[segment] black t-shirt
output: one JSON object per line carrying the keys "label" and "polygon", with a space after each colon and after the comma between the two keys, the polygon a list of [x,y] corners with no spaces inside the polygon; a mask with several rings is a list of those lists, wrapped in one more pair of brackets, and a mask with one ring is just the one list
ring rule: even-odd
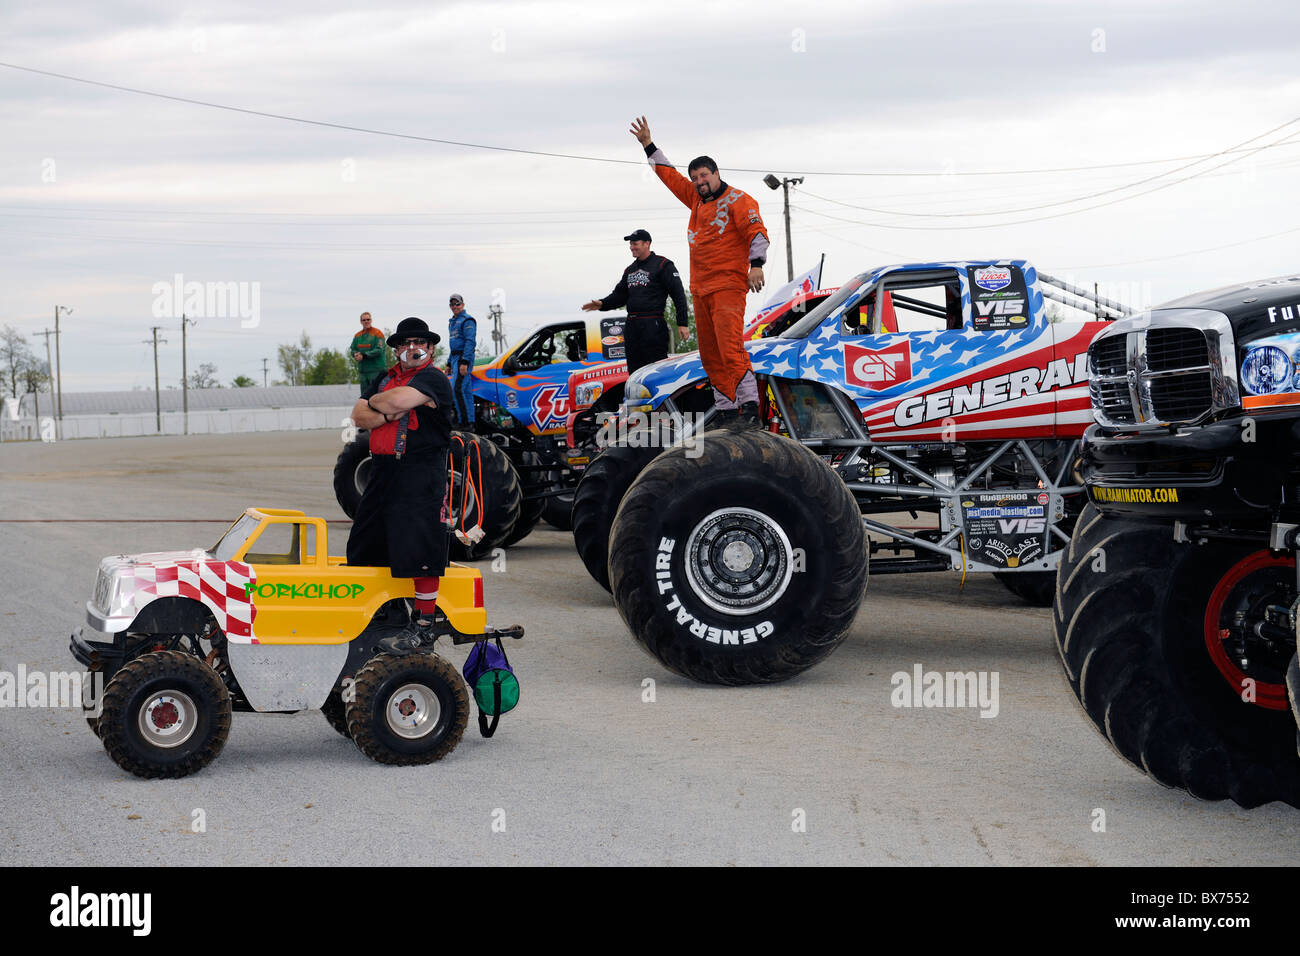
{"label": "black t-shirt", "polygon": [[625,270],[614,290],[601,301],[600,311],[607,311],[626,306],[629,317],[664,315],[666,299],[672,297],[676,309],[678,324],[686,324],[688,312],[685,292],[677,268],[672,261],[656,254],[650,254],[646,260],[634,260]]}
{"label": "black t-shirt", "polygon": [[[450,383],[443,371],[431,364],[416,373],[407,384],[435,401],[437,407],[417,406],[415,410],[418,421],[418,428],[408,428],[406,450],[403,457],[430,455],[446,449],[450,445],[451,415],[454,399]],[[376,378],[361,395],[361,399],[368,399],[377,394],[389,373],[385,372]]]}

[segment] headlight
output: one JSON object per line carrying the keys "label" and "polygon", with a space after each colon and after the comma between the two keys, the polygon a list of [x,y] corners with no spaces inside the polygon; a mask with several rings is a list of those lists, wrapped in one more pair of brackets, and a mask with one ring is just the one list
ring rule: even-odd
{"label": "headlight", "polygon": [[603,384],[599,382],[595,382],[578,385],[575,390],[575,406],[578,408],[585,408],[593,404],[600,397],[603,392]]}
{"label": "headlight", "polygon": [[629,382],[625,388],[623,404],[623,408],[628,411],[649,411],[653,409],[650,403],[652,395],[648,387],[638,382]]}

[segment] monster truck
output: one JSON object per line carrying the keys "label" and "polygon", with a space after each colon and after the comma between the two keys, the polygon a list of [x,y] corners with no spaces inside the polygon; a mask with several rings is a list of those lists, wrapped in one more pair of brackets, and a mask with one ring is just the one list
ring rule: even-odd
{"label": "monster truck", "polygon": [[[392,764],[426,764],[447,755],[461,739],[469,714],[466,686],[452,663],[428,650],[404,655],[387,654],[381,640],[405,633],[410,620],[406,603],[413,595],[411,579],[394,579],[385,568],[347,566],[342,557],[329,556],[327,522],[294,510],[248,508],[211,549],[112,556],[100,562],[93,598],[86,605],[87,626],[72,635],[70,650],[78,662],[107,681],[97,711],[86,718],[111,758],[127,771],[148,778],[184,776],[202,769],[221,752],[230,729],[232,711],[285,713],[320,708],[332,727],[375,761]],[[461,643],[522,635],[522,628],[495,630],[485,625],[482,579],[477,570],[452,564],[441,578],[435,632]]]}
{"label": "monster truck", "polygon": [[1104,331],[1090,346],[1091,397],[1097,422],[1083,436],[1080,468],[1089,499],[1060,570],[1054,613],[1055,637],[1068,681],[1090,719],[1122,757],[1159,782],[1207,799],[1231,799],[1245,808],[1276,800],[1300,807],[1300,766],[1295,737],[1300,680],[1296,662],[1297,573],[1295,556],[1300,518],[1300,276],[1246,283],[1186,297],[1116,323]]}
{"label": "monster truck", "polygon": [[1113,317],[1125,310],[1039,273],[1026,261],[941,262],[884,267],[861,273],[778,336],[745,343],[760,386],[764,431],[707,431],[712,395],[697,355],[676,356],[641,370],[626,382],[621,412],[631,439],[637,422],[663,432],[663,418],[682,426],[679,444],[664,452],[634,440],[607,450],[587,470],[574,500],[575,539],[583,555],[600,549],[600,530],[608,527],[606,571],[619,610],[639,644],[671,670],[699,680],[734,684],[785,679],[822,659],[842,640],[863,596],[868,560],[876,573],[954,570],[992,573],[1012,592],[1033,604],[1050,604],[1053,577],[1083,495],[1070,473],[1078,439],[1091,418],[1086,381],[1087,346],[1106,321],[1048,322],[1044,299]]}
{"label": "monster truck", "polygon": [[[543,325],[499,357],[475,365],[471,378],[476,412],[472,432],[486,440],[480,443],[483,465],[483,539],[471,546],[453,540],[453,556],[461,560],[474,559],[523,539],[543,519],[567,531],[574,478],[568,470],[564,444],[564,423],[568,408],[568,381],[572,371],[622,356],[622,317],[605,315]],[[361,430],[339,455],[334,470],[334,489],[341,508],[351,518],[369,474],[368,432]],[[478,501],[471,488],[468,523],[476,522]],[[453,445],[453,456],[459,455],[463,445]],[[459,488],[453,488],[453,501],[460,495]],[[461,461],[455,461],[456,472],[462,472]]]}
{"label": "monster truck", "polygon": [[[568,461],[571,472],[578,476],[600,451],[597,435],[599,430],[598,416],[604,413],[616,413],[621,403],[624,384],[627,378],[626,363],[622,361],[611,361],[574,371],[570,376],[568,392],[570,409],[566,419],[566,437]],[[829,289],[797,293],[787,301],[761,310],[746,326],[744,333],[746,340],[776,336],[837,290]]]}

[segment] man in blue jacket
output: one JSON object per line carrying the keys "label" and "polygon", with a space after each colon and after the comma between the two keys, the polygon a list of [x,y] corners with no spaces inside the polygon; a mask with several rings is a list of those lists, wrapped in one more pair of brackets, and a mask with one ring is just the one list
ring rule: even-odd
{"label": "man in blue jacket", "polygon": [[449,320],[448,360],[456,414],[460,427],[468,429],[474,426],[474,407],[471,385],[477,333],[477,321],[466,312],[462,295],[452,294],[449,303],[452,314]]}

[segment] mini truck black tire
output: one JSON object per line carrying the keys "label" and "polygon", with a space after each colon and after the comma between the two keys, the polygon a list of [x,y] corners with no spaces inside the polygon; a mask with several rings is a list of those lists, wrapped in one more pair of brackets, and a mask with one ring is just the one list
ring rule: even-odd
{"label": "mini truck black tire", "polygon": [[419,765],[437,761],[453,751],[463,737],[470,711],[468,691],[463,680],[452,663],[432,652],[399,656],[380,654],[368,661],[356,674],[354,699],[347,703],[347,722],[351,737],[363,754],[380,763],[396,765]]}
{"label": "mini truck black tire", "polygon": [[792,677],[827,657],[845,638],[863,598],[868,572],[867,542],[858,507],[846,485],[825,462],[799,443],[761,431],[717,431],[706,432],[693,458],[681,447],[666,451],[647,466],[624,496],[611,529],[609,567],[616,606],[639,645],[672,672],[705,683],[736,685],[777,682]]}
{"label": "mini truck black tire", "polygon": [[1204,638],[1204,617],[1215,584],[1251,549],[1214,543],[1203,545],[1174,542],[1172,524],[1103,516],[1089,503],[1080,516],[1060,567],[1053,619],[1055,639],[1068,683],[1091,721],[1123,758],[1158,782],[1208,800],[1231,799],[1246,809],[1279,800],[1300,808],[1300,760],[1296,752],[1295,723],[1288,711],[1267,710],[1242,700],[1213,665]]}
{"label": "mini truck black tire", "polygon": [[646,465],[660,453],[660,448],[611,445],[594,458],[582,476],[573,497],[571,526],[578,554],[591,577],[607,591],[611,590],[608,566],[610,529],[623,496]]}
{"label": "mini truck black tire", "polygon": [[214,759],[223,748],[230,732],[232,707],[229,692],[213,668],[191,653],[173,650],[144,653],[121,667],[105,687],[103,707],[97,729],[108,755],[123,769],[143,778],[178,778],[199,771]]}
{"label": "mini truck black tire", "polygon": [[322,714],[331,727],[342,736],[350,739],[350,734],[347,723],[346,706],[339,688],[335,688],[321,707]]}

